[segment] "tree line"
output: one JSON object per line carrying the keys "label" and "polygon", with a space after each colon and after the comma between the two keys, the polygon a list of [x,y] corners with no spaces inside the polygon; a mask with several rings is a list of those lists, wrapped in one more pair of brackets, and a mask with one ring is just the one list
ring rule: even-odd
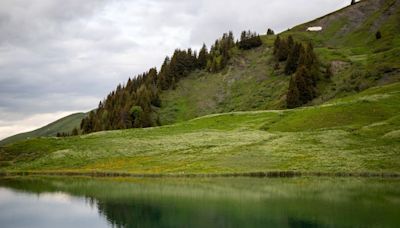
{"label": "tree line", "polygon": [[303,44],[303,43],[294,41],[293,37],[289,36],[287,39],[277,36],[276,41],[275,39],[273,53],[277,62],[284,62],[284,73],[291,76],[286,98],[286,102],[287,108],[294,108],[299,107],[307,103],[316,97],[317,93],[316,85],[319,78],[319,62],[314,51],[312,43]]}
{"label": "tree line", "polygon": [[115,90],[108,94],[106,98],[100,102],[96,110],[91,111],[82,121],[80,125],[80,130],[74,129],[74,133],[59,133],[58,136],[64,136],[75,135],[80,133],[85,134],[98,131],[109,130],[150,127],[160,125],[159,117],[157,111],[161,107],[160,92],[166,90],[175,89],[177,84],[181,79],[186,77],[195,70],[205,70],[209,72],[216,73],[225,68],[232,56],[234,48],[246,50],[263,45],[259,35],[248,31],[242,33],[240,40],[235,42],[234,37],[232,32],[226,33],[220,38],[216,40],[209,50],[205,44],[201,48],[198,53],[190,48],[186,50],[176,49],[171,57],[167,56],[164,61],[159,71],[155,68],[133,78],[129,78],[126,84],[123,85],[119,84]]}

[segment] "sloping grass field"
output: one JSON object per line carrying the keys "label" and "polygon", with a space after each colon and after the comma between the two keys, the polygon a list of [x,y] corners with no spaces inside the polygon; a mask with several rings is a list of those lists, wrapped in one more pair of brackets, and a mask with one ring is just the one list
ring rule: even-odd
{"label": "sloping grass field", "polygon": [[[253,50],[245,51],[234,49],[228,66],[221,72],[214,74],[204,71],[196,71],[180,81],[175,90],[164,91],[161,95],[162,106],[159,110],[161,124],[174,124],[153,128],[103,132],[68,138],[37,138],[0,147],[0,171],[80,172],[116,172],[136,174],[213,174],[285,171],[337,173],[400,173],[400,35],[400,2],[395,0],[366,0],[328,15],[298,26],[280,34],[283,38],[291,35],[297,40],[313,43],[316,53],[321,64],[317,98],[308,104],[313,106],[285,111],[285,97],[290,77],[283,73],[284,63],[277,64],[272,55],[273,44],[276,36],[262,36],[263,45]],[[305,32],[308,26],[323,26],[322,32]],[[330,78],[325,77],[327,68],[333,70]],[[383,34],[380,40],[375,35],[378,30]]]}
{"label": "sloping grass field", "polygon": [[101,132],[88,135],[65,138],[39,138],[13,144],[0,148],[1,171],[58,171],[91,172],[95,171],[110,172],[120,172],[138,174],[209,174],[281,171],[316,172],[336,173],[341,172],[350,173],[355,172],[400,173],[400,82],[390,85],[372,88],[353,96],[334,100],[319,106],[291,110],[238,112],[211,115],[172,125],[154,128]]}
{"label": "sloping grass field", "polygon": [[47,125],[36,130],[15,135],[7,138],[0,141],[0,146],[15,142],[32,138],[40,137],[55,136],[59,133],[70,133],[75,127],[79,129],[81,121],[86,115],[85,113],[75,113],[60,119]]}

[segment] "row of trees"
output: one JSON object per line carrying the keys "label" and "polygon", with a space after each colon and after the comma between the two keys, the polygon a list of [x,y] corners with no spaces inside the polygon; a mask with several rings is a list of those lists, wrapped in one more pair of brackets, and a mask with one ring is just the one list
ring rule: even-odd
{"label": "row of trees", "polygon": [[218,72],[224,68],[232,56],[233,49],[236,47],[246,49],[258,46],[262,44],[259,36],[254,33],[244,32],[241,40],[235,43],[233,33],[231,32],[225,34],[212,45],[209,52],[205,44],[200,50],[198,54],[190,48],[186,50],[176,50],[171,57],[166,57],[159,72],[154,68],[132,79],[130,78],[125,85],[118,85],[115,91],[112,91],[104,100],[100,102],[97,109],[89,113],[87,117],[82,120],[80,128],[83,134],[106,130],[137,128],[156,126],[160,124],[157,109],[161,106],[160,91],[164,90],[175,89],[178,81],[196,70],[206,70],[210,72]]}
{"label": "row of trees", "polygon": [[161,104],[159,97],[159,91],[157,87],[158,73],[156,69],[152,68],[147,72],[137,76],[133,79],[129,79],[126,85],[118,85],[115,91],[113,91],[101,102],[99,104],[97,109],[89,113],[87,117],[83,119],[80,126],[83,134],[87,133],[105,130],[124,129],[136,127],[148,127],[158,125],[158,118],[155,111]]}
{"label": "row of trees", "polygon": [[247,50],[258,47],[262,45],[262,43],[261,39],[259,35],[250,31],[243,31],[241,34],[240,41],[238,42],[238,46],[240,49]]}
{"label": "row of trees", "polygon": [[278,62],[285,62],[284,74],[288,75],[292,75],[290,80],[289,87],[287,94],[287,108],[293,108],[301,106],[307,103],[316,97],[316,85],[319,78],[319,63],[315,54],[311,42],[306,45],[299,42],[295,42],[292,36],[290,36],[286,39],[282,38],[278,36],[275,41],[274,46],[274,50],[273,52],[275,57]]}

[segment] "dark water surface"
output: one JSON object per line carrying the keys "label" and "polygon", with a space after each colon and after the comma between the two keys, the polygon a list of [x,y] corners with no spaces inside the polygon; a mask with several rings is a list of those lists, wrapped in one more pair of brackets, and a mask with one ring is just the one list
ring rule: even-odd
{"label": "dark water surface", "polygon": [[400,179],[341,178],[309,177],[269,179],[253,178],[211,178],[175,179],[171,178],[159,179],[133,179],[123,178],[111,179],[19,177],[17,178],[0,178],[0,228],[14,227],[74,227],[214,227],[400,227]]}

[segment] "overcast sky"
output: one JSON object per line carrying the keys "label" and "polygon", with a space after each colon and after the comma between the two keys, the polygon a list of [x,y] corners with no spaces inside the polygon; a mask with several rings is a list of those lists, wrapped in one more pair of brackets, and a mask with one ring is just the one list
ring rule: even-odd
{"label": "overcast sky", "polygon": [[281,31],[333,11],[349,4],[350,0],[249,0],[243,1],[221,0],[0,0],[0,139],[24,131],[33,130],[68,114],[80,111],[86,112],[96,107],[99,101],[120,83],[155,66],[159,67],[166,55],[171,55],[176,48],[199,48],[204,41],[208,46],[224,32],[231,30],[236,34],[249,29],[263,34],[270,27],[277,31]]}

